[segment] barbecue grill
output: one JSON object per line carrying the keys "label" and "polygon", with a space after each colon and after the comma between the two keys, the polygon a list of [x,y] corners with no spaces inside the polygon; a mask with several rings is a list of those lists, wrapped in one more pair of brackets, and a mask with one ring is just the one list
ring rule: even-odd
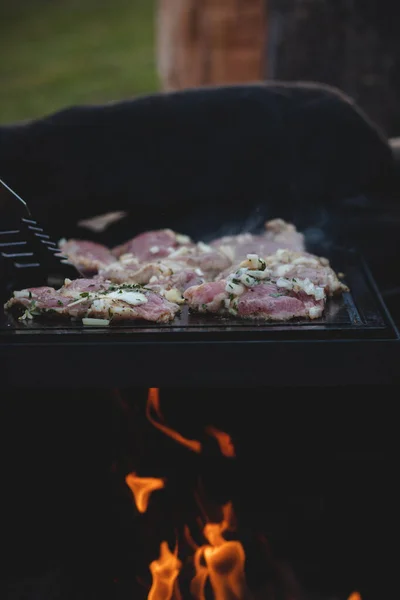
{"label": "barbecue grill", "polygon": [[[9,597],[48,600],[98,597],[115,578],[109,597],[134,598],[136,573],[132,552],[142,553],[141,539],[132,523],[132,498],[123,497],[126,470],[136,438],[125,411],[114,424],[115,400],[109,388],[127,388],[125,403],[143,407],[148,386],[159,387],[173,410],[178,400],[187,412],[177,410],[184,434],[189,424],[198,423],[207,403],[216,427],[223,406],[238,453],[239,472],[235,474],[239,510],[252,531],[266,531],[278,553],[285,554],[304,577],[305,588],[322,589],[321,598],[337,598],[326,589],[341,589],[340,600],[351,592],[352,581],[361,581],[373,599],[393,594],[396,569],[388,573],[386,542],[398,507],[391,508],[393,480],[388,450],[394,418],[353,401],[369,392],[371,384],[384,385],[387,396],[397,394],[400,335],[379,291],[397,286],[394,264],[398,226],[381,204],[355,198],[352,208],[345,205],[345,194],[362,193],[368,180],[383,179],[388,152],[372,134],[365,137],[351,118],[342,129],[335,117],[312,122],[328,145],[333,130],[333,146],[328,152],[308,151],[308,122],[302,111],[287,111],[281,121],[288,128],[273,135],[261,128],[270,122],[276,128],[278,111],[269,119],[246,109],[236,137],[249,167],[232,177],[231,142],[216,125],[234,121],[224,108],[214,119],[206,108],[204,121],[196,119],[200,133],[195,135],[183,120],[183,133],[176,128],[156,153],[157,141],[151,138],[151,151],[136,153],[134,139],[147,140],[148,122],[122,117],[120,128],[86,127],[87,109],[77,128],[62,125],[58,156],[56,143],[42,143],[42,124],[25,133],[41,155],[22,154],[18,143],[18,161],[4,143],[9,181],[30,198],[54,237],[68,235],[82,209],[94,213],[117,198],[131,211],[131,219],[109,228],[100,241],[112,246],[143,230],[167,226],[201,239],[232,219],[240,231],[251,202],[267,202],[270,217],[280,216],[296,223],[299,229],[321,226],[322,242],[308,249],[330,259],[333,269],[343,272],[350,292],[328,302],[324,318],[311,322],[257,323],[188,314],[186,307],[172,324],[118,323],[107,328],[83,327],[79,322],[21,321],[0,309],[0,352],[3,391],[10,414],[5,420],[14,442],[7,458],[14,476],[5,479],[5,490],[9,490],[8,531],[2,540],[18,582]],[[204,462],[221,489],[227,481],[214,453],[188,456],[181,468],[184,486],[194,464]],[[157,451],[173,473],[179,469],[176,451],[161,442],[145,455],[151,463]],[[222,145],[211,136],[208,149],[192,141],[203,138],[204,123],[221,136]],[[270,142],[272,159],[282,153],[282,168],[263,158],[265,142]],[[289,131],[299,133],[303,143],[283,145]],[[362,251],[333,249],[333,242],[356,244]],[[108,137],[112,158],[95,136]],[[4,302],[11,294],[10,282],[2,281]],[[327,169],[316,159],[329,156],[333,164]],[[314,205],[321,208],[322,219],[313,217]],[[31,568],[39,577],[24,583]],[[355,448],[361,458],[357,461],[347,457]],[[379,488],[381,496],[376,502],[370,488]],[[71,160],[72,171],[57,171]],[[44,137],[54,129],[44,121]],[[128,120],[130,141],[123,143]],[[338,130],[345,132],[342,145],[336,136]],[[132,412],[132,421],[139,422],[140,411]],[[41,557],[37,540],[48,550]],[[131,198],[147,200],[132,207]],[[257,140],[262,140],[261,159],[257,149]],[[82,144],[82,121],[87,133]],[[156,128],[161,135],[171,128]],[[207,154],[207,168],[201,158]]]}
{"label": "barbecue grill", "polygon": [[[108,387],[141,386],[252,386],[269,385],[393,384],[396,380],[396,364],[400,353],[399,334],[384,304],[366,263],[357,252],[340,250],[333,258],[332,267],[345,272],[345,281],[351,290],[339,299],[329,299],[324,317],[313,322],[257,323],[189,314],[186,306],[172,324],[124,323],[101,328],[88,328],[73,322],[22,322],[2,312],[0,324],[0,355],[8,385],[14,387],[54,387],[62,381],[64,386],[74,388],[100,386]],[[290,378],[285,372],[290,364]],[[21,379],[21,367],[25,375]],[[174,365],[178,366],[179,378]]]}

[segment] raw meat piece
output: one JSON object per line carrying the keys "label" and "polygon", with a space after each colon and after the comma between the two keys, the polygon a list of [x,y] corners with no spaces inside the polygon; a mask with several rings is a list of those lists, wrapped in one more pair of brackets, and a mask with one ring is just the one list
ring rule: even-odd
{"label": "raw meat piece", "polygon": [[97,273],[100,269],[113,262],[115,258],[107,247],[91,241],[71,239],[69,240],[60,240],[59,245],[61,253],[68,257],[69,261],[73,264],[83,273],[87,275]]}
{"label": "raw meat piece", "polygon": [[247,233],[231,236],[226,236],[212,241],[210,245],[224,253],[230,259],[231,263],[235,263],[240,260],[243,260],[249,253],[264,256],[271,254],[282,248],[300,251],[304,251],[304,236],[291,224],[287,223],[281,219],[275,219],[265,223],[265,234],[257,235]]}
{"label": "raw meat piece", "polygon": [[142,262],[153,260],[157,258],[162,258],[167,256],[180,246],[192,245],[191,239],[187,236],[176,233],[169,229],[151,231],[143,233],[124,243],[116,247],[112,251],[116,257],[129,253]]}
{"label": "raw meat piece", "polygon": [[64,286],[58,290],[48,287],[32,288],[14,292],[13,296],[5,305],[6,310],[17,309],[26,309],[22,318],[29,319],[41,315],[50,315],[74,318],[99,318],[107,320],[135,320],[140,319],[157,322],[167,322],[172,320],[179,310],[178,305],[169,301],[154,291],[137,285],[115,285],[99,278],[97,280],[87,279],[81,279],[74,281],[67,280]]}
{"label": "raw meat piece", "polygon": [[290,280],[282,277],[272,278],[264,260],[255,255],[249,255],[248,266],[242,267],[224,279],[191,287],[186,290],[183,295],[192,309],[199,312],[214,313],[225,315],[230,314],[241,318],[283,321],[298,317],[314,319],[321,316],[325,307],[326,296],[324,288],[313,284],[309,279]]}

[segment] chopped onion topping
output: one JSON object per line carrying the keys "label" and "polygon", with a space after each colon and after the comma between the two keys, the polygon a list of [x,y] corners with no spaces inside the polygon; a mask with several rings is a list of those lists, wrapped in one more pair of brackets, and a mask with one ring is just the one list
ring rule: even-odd
{"label": "chopped onion topping", "polygon": [[[135,264],[139,265],[139,262],[137,258],[131,253],[128,253],[121,256],[120,256],[119,260],[122,264],[127,265],[131,264]],[[113,263],[112,263],[113,265],[115,264]]]}
{"label": "chopped onion topping", "polygon": [[258,284],[260,282],[255,278],[253,276],[253,271],[245,270],[245,272],[241,273],[238,277],[239,281],[245,285],[247,287],[251,287]]}
{"label": "chopped onion topping", "polygon": [[288,258],[288,250],[286,249],[281,249],[283,248],[279,249],[278,249],[275,254],[278,259],[283,260]]}
{"label": "chopped onion topping", "polygon": [[93,318],[85,317],[87,318],[82,318],[82,324],[86,326],[108,326],[110,322],[110,320],[98,318]]}
{"label": "chopped onion topping", "polygon": [[178,304],[182,304],[184,301],[183,297],[179,290],[176,288],[171,288],[170,290],[166,290],[163,295],[170,302],[172,302]]}
{"label": "chopped onion topping", "polygon": [[127,303],[131,305],[138,305],[146,303],[148,301],[145,295],[142,293],[134,291],[126,291],[122,289],[105,294],[108,298],[122,301]]}
{"label": "chopped onion topping", "polygon": [[280,264],[276,269],[276,275],[283,277],[289,273],[293,268],[292,264]]}
{"label": "chopped onion topping", "polygon": [[235,278],[228,278],[225,288],[225,292],[226,291],[231,294],[240,295],[245,291],[245,287],[240,281]]}
{"label": "chopped onion topping", "polygon": [[13,292],[13,296],[16,298],[30,298],[31,296],[31,292],[28,291],[30,290],[25,289],[27,290],[15,291]]}
{"label": "chopped onion topping", "polygon": [[190,249],[188,247],[184,246],[183,246],[179,248],[170,253],[168,259],[173,259],[182,256],[184,256],[190,253]]}
{"label": "chopped onion topping", "polygon": [[318,266],[320,263],[314,258],[305,256],[301,256],[293,260],[292,263],[294,265],[301,265]]}
{"label": "chopped onion topping", "polygon": [[248,271],[251,276],[259,280],[261,280],[266,279],[271,277],[271,271],[266,269],[262,270],[250,270]]}
{"label": "chopped onion topping", "polygon": [[183,234],[177,233],[175,235],[176,240],[178,244],[187,244],[191,243],[191,238],[188,236]]}
{"label": "chopped onion topping", "polygon": [[160,250],[159,246],[154,246],[150,247],[149,251],[151,254],[155,254],[159,252]]}
{"label": "chopped onion topping", "polygon": [[90,295],[91,294],[87,293],[87,296],[82,297],[75,301],[69,304],[68,303],[68,308],[84,302],[86,302],[90,299]]}
{"label": "chopped onion topping", "polygon": [[306,294],[314,296],[316,300],[321,300],[325,298],[325,291],[323,287],[314,285],[309,278],[303,279],[295,279],[291,280],[280,277],[276,282],[277,287],[284,288],[290,290],[295,289],[299,289],[303,290]]}
{"label": "chopped onion topping", "polygon": [[240,266],[256,271],[265,271],[266,269],[266,264],[265,260],[258,255],[256,254],[247,254],[247,260],[242,262]]}
{"label": "chopped onion topping", "polygon": [[309,309],[309,316],[311,319],[318,318],[322,313],[322,307],[318,306],[314,306]]}
{"label": "chopped onion topping", "polygon": [[309,278],[302,280],[296,280],[296,284],[302,289],[303,289],[306,294],[314,296],[316,300],[320,300],[325,298],[325,291],[323,287],[314,285]]}
{"label": "chopped onion topping", "polygon": [[247,254],[247,259],[249,264],[249,268],[256,269],[258,269],[260,265],[259,264],[259,256],[256,254]]}
{"label": "chopped onion topping", "polygon": [[27,308],[24,313],[20,318],[19,316],[19,320],[32,320],[33,318],[33,317],[29,310]]}
{"label": "chopped onion topping", "polygon": [[199,241],[201,242],[198,242],[197,246],[201,253],[208,253],[213,252],[213,248],[207,244],[204,244],[206,243]]}
{"label": "chopped onion topping", "polygon": [[293,282],[287,279],[281,277],[277,279],[276,283],[277,287],[281,287],[286,289],[291,290],[293,289]]}

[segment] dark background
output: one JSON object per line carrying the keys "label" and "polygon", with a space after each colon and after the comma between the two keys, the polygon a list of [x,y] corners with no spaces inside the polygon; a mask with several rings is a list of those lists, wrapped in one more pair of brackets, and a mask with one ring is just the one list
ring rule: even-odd
{"label": "dark background", "polygon": [[[271,389],[203,391],[200,398],[177,390],[163,392],[170,422],[196,436],[209,421],[232,433],[239,454],[235,466],[223,464],[213,454],[202,462],[148,433],[149,458],[142,457],[143,474],[167,471],[184,485],[198,472],[208,472],[208,490],[216,501],[234,498],[242,530],[265,532],[275,556],[290,563],[304,588],[329,598],[333,593],[344,599],[356,588],[365,600],[393,597],[398,588],[396,557],[399,500],[397,482],[399,450],[396,414],[397,388],[377,389],[364,387],[293,391]],[[109,590],[115,575],[129,580],[143,564],[137,520],[122,480],[137,458],[133,422],[115,403],[108,389],[66,393],[61,387],[50,392],[3,392],[1,402],[4,448],[2,455],[2,521],[1,532],[3,580],[18,585],[8,592],[11,599],[97,598]],[[40,117],[66,106],[126,98],[158,90],[154,56],[153,5],[148,1],[118,0],[111,12],[109,2],[81,2],[36,0],[32,2],[0,2],[0,41],[3,57],[0,68],[0,122],[4,124]],[[400,135],[398,10],[397,2],[299,0],[295,2],[270,2],[269,79],[308,80],[335,85],[351,95],[388,137]],[[356,241],[366,254],[393,314],[399,316],[398,242],[399,238],[396,174],[388,190],[384,185],[368,197],[363,185],[348,198],[341,197],[333,215],[322,206],[297,205],[297,219],[306,225],[310,214],[327,251],[333,239]],[[79,207],[76,182],[66,177],[67,193],[59,197]],[[34,168],[42,152],[45,163],[55,148],[33,144]],[[132,390],[126,395],[143,412],[146,390]],[[211,226],[209,214],[199,223],[188,208],[188,222],[194,227]],[[244,193],[238,218],[253,212]],[[124,228],[116,228],[106,240],[123,241]],[[58,211],[58,233],[61,221],[73,228],[77,223]],[[155,214],[150,210],[142,218],[139,229],[148,225]],[[43,185],[38,177],[35,197],[43,197]],[[17,582],[33,577],[22,593]],[[18,168],[13,183],[20,190]],[[215,224],[226,210],[216,211]],[[0,144],[0,153],[9,154],[4,144]],[[156,557],[156,547],[150,545],[152,558]],[[108,209],[113,190],[105,201]],[[363,172],[370,173],[370,162]]]}

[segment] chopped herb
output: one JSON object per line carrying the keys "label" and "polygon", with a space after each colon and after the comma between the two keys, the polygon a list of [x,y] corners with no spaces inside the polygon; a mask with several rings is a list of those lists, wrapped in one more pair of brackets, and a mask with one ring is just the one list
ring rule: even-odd
{"label": "chopped herb", "polygon": [[237,279],[236,278],[232,279],[232,281],[233,283],[238,285],[239,283],[240,285],[240,281]]}
{"label": "chopped herb", "polygon": [[32,299],[32,294],[30,290],[29,293],[29,299]]}
{"label": "chopped herb", "polygon": [[276,293],[272,293],[274,294],[270,294],[270,296],[275,298],[283,296],[285,294]]}
{"label": "chopped herb", "polygon": [[207,310],[207,304],[202,304],[202,308],[203,310]]}
{"label": "chopped herb", "polygon": [[260,269],[262,271],[264,271],[266,268],[266,262],[262,259],[259,258],[259,262],[261,266]]}
{"label": "chopped herb", "polygon": [[123,292],[123,290],[121,289],[117,292],[120,294],[124,293]]}
{"label": "chopped herb", "polygon": [[229,294],[229,300],[232,301],[233,301],[235,297],[234,294]]}
{"label": "chopped herb", "polygon": [[131,284],[125,283],[127,284],[122,284],[118,286],[111,286],[112,288],[113,289],[109,288],[109,291],[119,290],[123,290],[142,289],[140,288],[144,287],[139,284]]}
{"label": "chopped herb", "polygon": [[63,302],[61,300],[57,300],[57,305],[59,306],[63,306]]}
{"label": "chopped herb", "polygon": [[88,298],[90,294],[88,293],[90,292],[82,292],[81,294],[80,292],[80,297],[84,298]]}

